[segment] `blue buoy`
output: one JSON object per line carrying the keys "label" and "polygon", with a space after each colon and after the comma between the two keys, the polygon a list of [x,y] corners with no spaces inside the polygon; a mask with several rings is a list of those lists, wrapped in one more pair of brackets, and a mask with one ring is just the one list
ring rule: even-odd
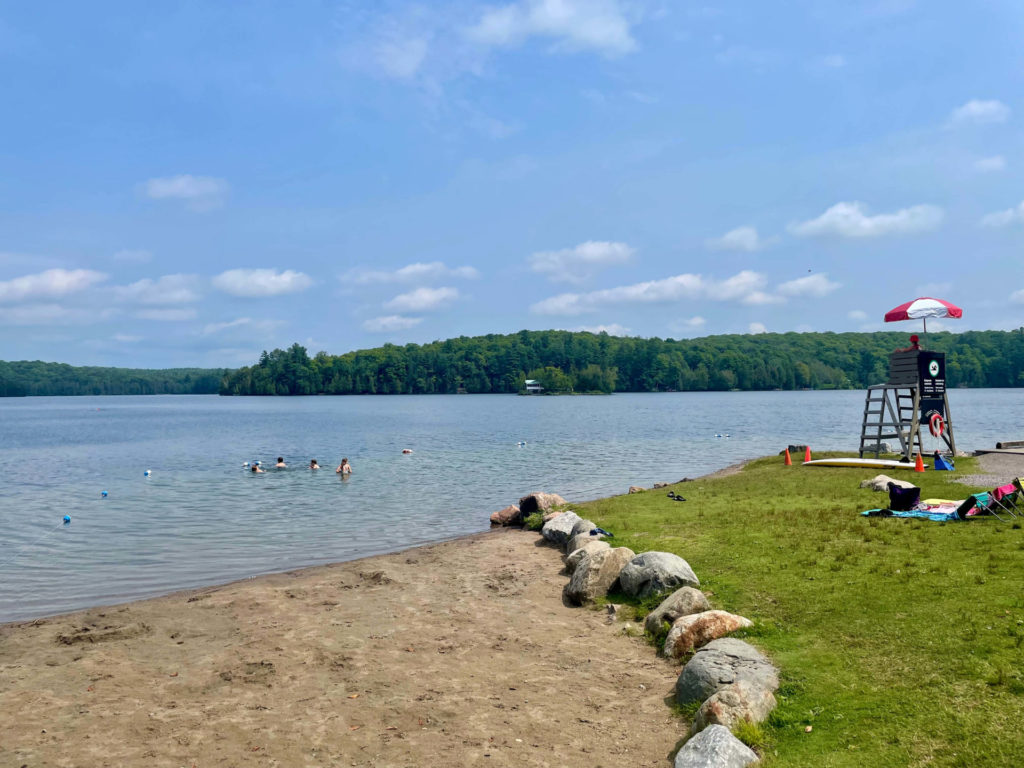
{"label": "blue buoy", "polygon": [[151,470],[148,470],[148,469],[144,471],[144,476],[148,477],[151,476]]}
{"label": "blue buoy", "polygon": [[520,447],[522,447],[526,445],[526,442],[524,441],[520,441],[516,444]]}
{"label": "blue buoy", "polygon": [[63,518],[63,524],[66,525],[70,524],[72,518],[68,515],[64,515]]}
{"label": "blue buoy", "polygon": [[108,491],[104,490],[101,491],[101,496],[103,497],[107,497],[108,495]]}

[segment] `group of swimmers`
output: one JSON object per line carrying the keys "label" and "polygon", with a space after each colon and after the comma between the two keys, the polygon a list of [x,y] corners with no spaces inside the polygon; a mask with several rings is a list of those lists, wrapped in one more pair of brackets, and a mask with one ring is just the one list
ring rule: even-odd
{"label": "group of swimmers", "polygon": [[[343,476],[352,474],[352,467],[347,458],[342,458],[340,463],[336,469],[336,473]],[[265,473],[267,470],[261,469],[260,462],[256,461],[251,463],[251,472],[255,474],[258,473]],[[286,469],[287,465],[282,457],[278,457],[274,466],[275,469]],[[315,458],[310,460],[308,467],[311,470],[317,470],[322,469]]]}

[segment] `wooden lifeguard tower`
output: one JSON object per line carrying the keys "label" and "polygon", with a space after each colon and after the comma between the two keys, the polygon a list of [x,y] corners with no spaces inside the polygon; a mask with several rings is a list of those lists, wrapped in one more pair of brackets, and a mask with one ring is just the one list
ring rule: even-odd
{"label": "wooden lifeguard tower", "polygon": [[945,353],[920,349],[894,351],[891,356],[888,382],[868,387],[862,425],[859,454],[862,458],[867,453],[879,457],[881,441],[898,439],[903,460],[910,461],[917,454],[923,453],[920,430],[923,424],[935,436],[943,440],[950,453],[955,455],[955,442],[945,383]]}

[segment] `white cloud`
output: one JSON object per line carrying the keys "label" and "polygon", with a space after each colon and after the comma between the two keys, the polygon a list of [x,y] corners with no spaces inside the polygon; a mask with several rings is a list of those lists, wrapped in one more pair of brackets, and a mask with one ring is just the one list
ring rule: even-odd
{"label": "white cloud", "polygon": [[939,226],[943,218],[943,209],[933,205],[916,205],[887,214],[868,215],[865,204],[859,202],[841,202],[832,206],[816,219],[792,224],[787,229],[796,236],[818,236],[833,235],[851,238],[875,237],[891,234],[906,234],[931,230]]}
{"label": "white cloud", "polygon": [[398,295],[383,305],[385,309],[397,312],[408,312],[425,311],[439,308],[450,303],[460,297],[457,288],[447,287],[433,288],[421,287],[407,293]]}
{"label": "white cloud", "polygon": [[135,335],[131,335],[118,333],[111,338],[118,343],[136,343],[142,341],[144,337]]}
{"label": "white cloud", "polygon": [[91,312],[86,310],[70,308],[57,304],[26,304],[0,308],[0,325],[26,326],[39,325],[79,325],[96,322],[107,319],[117,312],[109,309],[98,312]]}
{"label": "white cloud", "polygon": [[288,270],[282,272],[272,269],[236,269],[223,272],[212,279],[212,284],[218,289],[233,296],[244,297],[265,297],[300,292],[313,285],[313,280],[305,273]]}
{"label": "white cloud", "polygon": [[619,242],[588,241],[571,248],[533,253],[528,260],[532,270],[546,275],[549,280],[579,284],[590,278],[602,267],[628,263],[636,252],[628,244]]}
{"label": "white cloud", "polygon": [[771,239],[761,239],[756,228],[752,226],[740,226],[726,233],[718,238],[710,238],[705,241],[705,245],[712,250],[726,250],[752,252],[760,250],[768,245]]}
{"label": "white cloud", "polygon": [[207,211],[222,205],[229,189],[228,183],[223,179],[211,177],[183,174],[176,176],[150,179],[142,184],[142,191],[149,198],[159,200],[183,200],[192,210]]}
{"label": "white cloud", "polygon": [[114,287],[115,295],[121,300],[134,303],[155,305],[184,304],[198,301],[201,297],[198,277],[194,275],[177,274],[163,276],[156,280],[146,278],[126,286]]}
{"label": "white cloud", "polygon": [[96,271],[84,269],[69,270],[63,269],[51,269],[39,273],[27,275],[6,281],[0,281],[0,302],[9,302],[60,297],[79,292],[107,279],[107,275]]}
{"label": "white cloud", "polygon": [[763,323],[757,322],[751,322],[748,327],[749,334],[764,334],[768,332],[767,327]]}
{"label": "white cloud", "polygon": [[847,316],[850,320],[859,321],[865,321],[868,317],[867,313],[861,310],[852,310],[848,312]]}
{"label": "white cloud", "polygon": [[611,336],[628,336],[630,329],[618,323],[611,323],[589,326],[581,326],[571,330],[594,333],[595,334],[606,333]]}
{"label": "white cloud", "polygon": [[996,212],[988,214],[981,219],[980,225],[984,227],[990,227],[994,228],[1006,226],[1017,222],[1024,221],[1024,200],[1018,205],[1004,211]]}
{"label": "white cloud", "polygon": [[247,317],[242,317],[234,320],[214,323],[210,323],[204,326],[201,332],[204,335],[220,334],[225,331],[240,329],[246,332],[265,332],[274,329],[279,323],[269,320],[257,320]]}
{"label": "white cloud", "polygon": [[973,168],[979,172],[996,172],[1005,170],[1006,166],[1006,160],[1002,155],[990,156],[992,157],[980,158],[973,163]]}
{"label": "white cloud", "polygon": [[197,311],[192,308],[185,308],[181,309],[154,309],[142,310],[135,313],[135,317],[142,319],[166,322],[178,322],[192,320],[197,317]]}
{"label": "white cloud", "polygon": [[846,62],[845,57],[839,54],[832,54],[822,57],[821,62],[822,66],[829,68],[836,69],[845,67],[847,62]]}
{"label": "white cloud", "polygon": [[428,38],[419,36],[409,37],[398,34],[393,34],[380,38],[374,47],[374,58],[383,73],[397,79],[409,79],[415,76],[420,69],[429,51],[430,43]]}
{"label": "white cloud", "polygon": [[1010,114],[1010,108],[998,100],[980,100],[974,99],[953,110],[950,120],[954,123],[974,123],[978,124],[1001,123],[1006,121]]}
{"label": "white cloud", "polygon": [[784,296],[797,297],[811,296],[820,298],[825,296],[839,288],[839,283],[828,281],[826,273],[820,273],[803,277],[786,282],[778,286],[778,292]]}
{"label": "white cloud", "polygon": [[119,261],[133,263],[144,263],[150,261],[153,255],[150,251],[142,249],[123,249],[114,253],[112,257],[115,261]]}
{"label": "white cloud", "polygon": [[409,329],[421,323],[423,318],[398,315],[389,315],[369,319],[363,322],[362,327],[367,331],[385,333]]}
{"label": "white cloud", "polygon": [[487,46],[511,48],[520,45],[532,37],[552,38],[555,51],[573,51],[592,50],[609,57],[630,53],[637,46],[630,33],[630,23],[617,0],[520,0],[513,3],[487,10],[476,24],[467,31],[470,39]]}
{"label": "white cloud", "polygon": [[952,282],[934,282],[927,283],[917,286],[916,291],[916,296],[929,297],[940,297],[950,292],[953,286]]}
{"label": "white cloud", "polygon": [[685,300],[735,301],[746,304],[758,304],[779,302],[780,298],[770,296],[762,290],[766,282],[765,275],[745,270],[725,280],[720,281],[707,279],[697,274],[683,274],[657,280],[583,293],[566,293],[548,298],[534,304],[530,308],[535,314],[560,315],[577,315],[600,310],[612,305],[660,303]]}
{"label": "white cloud", "polygon": [[449,268],[442,262],[437,261],[428,263],[413,263],[392,271],[364,271],[357,268],[339,276],[339,280],[345,283],[355,282],[360,284],[381,283],[424,283],[439,279],[453,278],[476,279],[480,277],[479,271],[471,266],[465,266]]}

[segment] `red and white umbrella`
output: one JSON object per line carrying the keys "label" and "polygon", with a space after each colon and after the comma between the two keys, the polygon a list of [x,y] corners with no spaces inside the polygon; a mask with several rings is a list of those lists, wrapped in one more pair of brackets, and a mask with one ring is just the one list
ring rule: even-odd
{"label": "red and white umbrella", "polygon": [[916,319],[921,319],[924,323],[924,330],[926,333],[926,318],[961,318],[963,314],[962,309],[944,300],[928,297],[921,297],[901,305],[891,310],[885,314],[885,322],[891,322]]}

